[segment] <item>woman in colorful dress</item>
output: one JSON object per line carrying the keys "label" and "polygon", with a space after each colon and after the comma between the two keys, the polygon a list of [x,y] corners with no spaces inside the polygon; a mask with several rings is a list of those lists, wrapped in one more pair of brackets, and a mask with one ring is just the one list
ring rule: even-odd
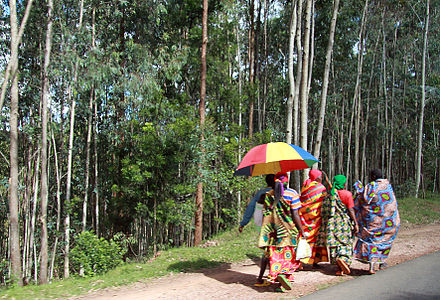
{"label": "woman in colorful dress", "polygon": [[299,266],[299,262],[296,261],[295,248],[297,241],[298,231],[303,232],[298,214],[294,214],[291,201],[283,198],[284,189],[281,180],[273,181],[272,185],[273,189],[265,194],[262,200],[264,205],[263,215],[264,213],[258,246],[265,250],[265,254],[269,259],[269,269],[268,280],[273,283],[278,282],[281,284],[276,291],[283,291],[292,288],[291,283],[293,280],[293,274]]}
{"label": "woman in colorful dress", "polygon": [[304,231],[306,234],[307,241],[312,251],[311,257],[302,259],[301,262],[308,264],[313,264],[314,267],[317,267],[317,263],[322,262],[328,262],[328,255],[326,247],[323,245],[316,244],[322,220],[321,209],[324,198],[328,195],[325,187],[322,183],[322,172],[316,169],[311,169],[309,173],[309,178],[303,182],[300,199],[302,207],[299,210],[301,221]]}
{"label": "woman in colorful dress", "polygon": [[353,254],[353,248],[354,236],[358,231],[358,226],[355,214],[353,196],[351,192],[346,190],[345,187],[347,180],[346,176],[342,175],[336,175],[333,180],[333,186],[330,192],[331,196],[325,200],[322,208],[323,220],[322,230],[326,245],[329,247],[330,263],[337,264],[338,268],[336,275],[341,275],[350,274],[350,266],[352,262]]}
{"label": "woman in colorful dress", "polygon": [[379,270],[386,266],[385,262],[389,254],[400,225],[400,220],[397,201],[392,187],[388,180],[383,178],[381,169],[375,169],[370,172],[371,181],[367,186],[363,187],[359,181],[355,183],[355,187],[357,195],[355,203],[356,215],[359,226],[358,240],[354,249],[355,258],[370,264],[369,274],[375,274],[375,264],[379,264]]}

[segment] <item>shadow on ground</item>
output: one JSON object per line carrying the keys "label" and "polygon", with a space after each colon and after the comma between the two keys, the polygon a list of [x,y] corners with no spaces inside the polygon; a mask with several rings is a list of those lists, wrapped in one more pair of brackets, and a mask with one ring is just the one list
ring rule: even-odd
{"label": "shadow on ground", "polygon": [[[275,287],[276,286],[272,285],[265,287],[254,287],[258,274],[251,274],[235,271],[231,269],[231,264],[223,261],[212,261],[204,259],[197,259],[193,260],[180,261],[170,265],[167,269],[174,272],[185,272],[202,273],[208,277],[216,280],[225,284],[237,284],[249,287],[256,291],[261,293],[274,291]],[[247,253],[248,258],[254,262],[252,265],[259,265],[261,257]]]}

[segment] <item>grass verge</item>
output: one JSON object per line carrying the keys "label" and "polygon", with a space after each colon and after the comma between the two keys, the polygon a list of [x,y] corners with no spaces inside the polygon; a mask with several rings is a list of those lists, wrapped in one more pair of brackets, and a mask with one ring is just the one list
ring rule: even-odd
{"label": "grass verge", "polygon": [[424,199],[420,198],[404,198],[398,199],[399,215],[400,213],[401,221],[402,225],[406,226],[417,225],[431,224],[436,223],[440,223],[440,194],[433,194],[435,195],[430,195]]}

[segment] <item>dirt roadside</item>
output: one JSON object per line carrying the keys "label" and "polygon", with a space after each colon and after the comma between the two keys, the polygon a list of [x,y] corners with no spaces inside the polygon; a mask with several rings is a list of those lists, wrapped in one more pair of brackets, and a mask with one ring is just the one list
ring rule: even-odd
{"label": "dirt roadside", "polygon": [[[293,290],[282,294],[274,292],[274,286],[264,287],[254,287],[255,280],[259,270],[258,261],[247,260],[236,264],[222,266],[214,269],[203,270],[193,273],[176,274],[156,279],[146,282],[140,282],[127,286],[94,291],[82,296],[68,298],[72,300],[87,299],[99,300],[108,299],[125,299],[129,300],[152,299],[253,299],[291,299],[303,296],[331,285],[360,276],[375,276],[368,275],[368,265],[355,261],[352,266],[352,275],[340,277],[334,275],[337,267],[323,262],[318,269],[306,269],[296,273],[294,286]],[[389,267],[420,256],[440,250],[440,224],[408,227],[403,224],[394,243],[388,262]]]}

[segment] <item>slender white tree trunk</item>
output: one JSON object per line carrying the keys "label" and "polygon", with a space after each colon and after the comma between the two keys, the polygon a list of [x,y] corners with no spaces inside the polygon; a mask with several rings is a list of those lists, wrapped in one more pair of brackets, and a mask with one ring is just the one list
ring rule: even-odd
{"label": "slender white tree trunk", "polygon": [[[74,128],[76,109],[76,99],[72,95],[74,86],[76,85],[77,80],[77,76],[79,63],[77,59],[75,64],[73,78],[68,91],[68,97],[71,104],[70,115],[69,142],[68,155],[67,175],[66,184],[66,192],[65,209],[66,213],[64,221],[65,232],[64,263],[64,278],[68,278],[70,275],[69,265],[70,263],[69,257],[70,249],[70,214],[71,188],[72,170],[73,152],[74,132]],[[81,0],[80,5],[80,17],[78,27],[78,32],[81,32],[83,13],[84,0]]]}
{"label": "slender white tree trunk", "polygon": [[420,110],[419,123],[418,136],[417,159],[417,163],[416,186],[416,193],[415,197],[417,198],[419,197],[419,193],[421,177],[422,158],[423,132],[424,111],[425,103],[425,79],[426,73],[425,75],[426,65],[426,56],[428,41],[429,16],[429,0],[427,0],[426,3],[425,27],[424,38],[423,54],[422,63],[422,96]]}
{"label": "slender white tree trunk", "polygon": [[329,39],[327,47],[323,79],[323,83],[321,95],[321,104],[319,118],[317,134],[314,152],[314,157],[318,158],[320,154],[320,148],[321,148],[324,123],[326,108],[327,97],[329,78],[330,68],[334,41],[334,37],[339,5],[339,0],[334,0],[333,11],[330,27]]}
{"label": "slender white tree trunk", "polygon": [[52,20],[53,0],[48,0],[48,12],[47,17],[48,17],[46,34],[45,49],[43,73],[43,90],[41,110],[42,121],[41,148],[41,162],[42,166],[41,171],[41,209],[40,213],[41,215],[40,219],[41,225],[41,252],[40,275],[40,284],[46,284],[48,281],[48,242],[47,219],[48,193],[48,144],[47,131],[48,119],[49,87],[48,68],[49,70],[50,61],[52,38]]}
{"label": "slender white tree trunk", "polygon": [[[12,13],[11,7],[14,6],[15,16],[14,25],[15,29],[14,30],[15,34],[14,39],[14,43],[12,46],[12,26],[11,29],[11,56],[5,71],[4,80],[2,84],[0,96],[0,111],[2,111],[4,100],[9,82],[9,78],[12,73],[13,79],[16,75],[15,67],[18,62],[18,48],[21,42],[21,40],[30,12],[32,6],[33,0],[29,0],[26,5],[26,7],[22,22],[21,21],[20,27],[17,34],[16,2],[17,1],[13,0],[9,1],[10,7],[10,12]],[[13,17],[10,13],[10,18],[13,18]],[[12,19],[11,20],[11,27],[12,25]]]}
{"label": "slender white tree trunk", "polygon": [[9,195],[9,228],[10,234],[9,236],[11,270],[11,279],[19,285],[23,285],[22,274],[20,242],[19,215],[18,182],[18,162],[18,108],[19,104],[18,85],[18,44],[17,21],[16,0],[10,0],[10,10],[11,44],[11,61],[12,84],[10,94],[11,100],[9,125],[10,127],[10,162]]}
{"label": "slender white tree trunk", "polygon": [[295,92],[295,80],[293,67],[294,65],[294,55],[295,33],[297,25],[297,2],[296,0],[292,2],[292,11],[289,30],[289,49],[288,64],[289,86],[289,96],[287,104],[286,132],[286,142],[290,144],[292,141],[293,111]]}
{"label": "slender white tree trunk", "polygon": [[91,149],[93,118],[93,105],[94,89],[92,85],[89,100],[89,109],[87,134],[86,145],[86,153],[85,176],[85,192],[83,204],[82,232],[86,231],[87,225],[87,220],[88,200],[88,196],[90,176],[90,157]]}
{"label": "slender white tree trunk", "polygon": [[[310,39],[312,11],[312,0],[307,0],[306,8],[305,31],[304,36],[303,59],[303,67],[301,79],[300,97],[301,123],[300,135],[301,141],[301,147],[307,151],[307,137],[308,109],[308,82],[310,50]],[[303,176],[306,178],[307,174],[305,170]]]}

